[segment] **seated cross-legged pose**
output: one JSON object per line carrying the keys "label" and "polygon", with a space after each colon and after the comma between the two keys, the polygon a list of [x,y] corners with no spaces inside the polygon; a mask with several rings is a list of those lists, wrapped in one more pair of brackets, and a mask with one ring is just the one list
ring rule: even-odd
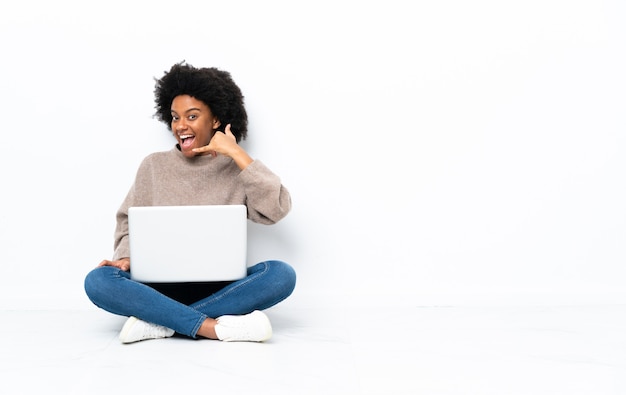
{"label": "seated cross-legged pose", "polygon": [[253,159],[238,143],[247,137],[247,114],[242,93],[228,72],[214,68],[197,68],[183,62],[174,65],[155,84],[156,117],[166,124],[177,142],[171,150],[149,154],[139,166],[134,182],[116,214],[113,258],[103,261],[86,275],[84,285],[87,296],[96,306],[113,314],[129,317],[119,335],[121,342],[130,343],[142,340],[170,337],[175,333],[192,338],[218,339],[224,341],[265,341],[272,336],[272,325],[263,310],[275,305],[289,296],[295,287],[296,275],[292,267],[283,261],[273,260],[258,263],[248,268],[246,277],[238,281],[191,283],[141,283],[130,278],[131,265],[128,235],[128,208],[135,206],[209,205],[241,204],[247,206],[248,220],[263,224],[274,224],[286,216],[291,208],[291,197],[278,176],[257,159]]}

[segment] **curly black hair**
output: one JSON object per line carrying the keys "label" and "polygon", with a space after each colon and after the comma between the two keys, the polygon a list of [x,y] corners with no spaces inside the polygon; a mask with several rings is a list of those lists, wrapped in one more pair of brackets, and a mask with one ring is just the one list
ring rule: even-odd
{"label": "curly black hair", "polygon": [[233,80],[230,73],[216,68],[197,68],[187,64],[183,61],[172,66],[161,79],[156,79],[155,94],[156,110],[155,117],[167,125],[170,131],[172,121],[171,106],[173,99],[180,95],[188,95],[205,103],[211,110],[213,114],[221,123],[219,130],[224,131],[225,126],[229,124],[237,142],[244,140],[247,136],[247,127],[248,121],[244,103],[244,97],[240,89]]}

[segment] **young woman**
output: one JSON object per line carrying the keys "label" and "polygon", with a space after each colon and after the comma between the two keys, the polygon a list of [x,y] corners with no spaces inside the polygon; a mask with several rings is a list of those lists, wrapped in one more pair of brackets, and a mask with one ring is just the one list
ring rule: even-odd
{"label": "young woman", "polygon": [[128,208],[136,206],[242,204],[247,206],[248,219],[261,224],[273,224],[285,217],[291,208],[291,197],[278,176],[257,159],[253,159],[238,143],[247,137],[247,116],[242,93],[228,72],[212,68],[196,68],[183,62],[176,64],[155,84],[156,117],[166,124],[176,140],[176,145],[171,150],[148,155],[139,166],[135,180],[117,213],[113,260],[104,260],[85,277],[85,293],[95,305],[111,313],[129,317],[120,333],[120,340],[125,343],[171,336],[176,333],[193,338],[219,339],[225,341],[265,341],[271,337],[272,329],[269,319],[262,311],[282,301],[292,293],[296,280],[295,271],[287,263],[275,260],[262,262],[248,268],[247,278],[232,282],[206,283],[171,283],[147,284],[131,280],[128,235]]}

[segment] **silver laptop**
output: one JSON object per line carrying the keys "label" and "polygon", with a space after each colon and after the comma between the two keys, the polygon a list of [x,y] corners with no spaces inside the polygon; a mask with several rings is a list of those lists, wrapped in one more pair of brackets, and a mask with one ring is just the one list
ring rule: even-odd
{"label": "silver laptop", "polygon": [[195,206],[165,206],[131,207],[128,212],[131,267],[131,278],[141,282],[196,282],[237,280],[246,277],[247,239],[247,212],[245,205],[197,205]]}

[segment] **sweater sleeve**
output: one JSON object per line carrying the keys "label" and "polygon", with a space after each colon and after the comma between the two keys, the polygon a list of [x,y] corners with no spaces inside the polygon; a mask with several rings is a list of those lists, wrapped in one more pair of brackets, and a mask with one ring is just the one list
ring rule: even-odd
{"label": "sweater sleeve", "polygon": [[130,257],[130,253],[128,223],[128,209],[133,206],[142,206],[147,205],[151,198],[150,187],[149,187],[151,176],[151,156],[147,156],[141,163],[137,171],[135,179],[124,200],[118,209],[116,216],[116,226],[114,234],[114,249],[113,260],[117,260],[123,258]]}
{"label": "sweater sleeve", "polygon": [[239,175],[240,180],[242,181],[244,186],[249,219],[255,222],[263,224],[274,224],[286,216],[291,209],[291,197],[289,192],[282,184],[280,178],[262,163],[258,160],[254,160],[251,164],[246,167]]}
{"label": "sweater sleeve", "polygon": [[125,199],[119,208],[116,214],[116,226],[114,234],[114,249],[113,260],[118,260],[122,258],[130,257],[130,253],[128,233],[128,209],[132,204],[134,192],[134,186],[133,184]]}

